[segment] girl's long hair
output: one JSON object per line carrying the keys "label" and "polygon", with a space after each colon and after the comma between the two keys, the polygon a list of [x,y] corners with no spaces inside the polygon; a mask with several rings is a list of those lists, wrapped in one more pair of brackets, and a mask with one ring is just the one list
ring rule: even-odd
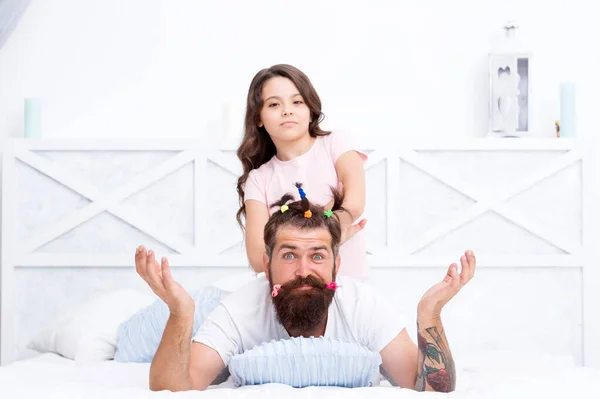
{"label": "girl's long hair", "polygon": [[263,106],[262,91],[264,84],[273,77],[285,77],[293,82],[310,111],[309,135],[313,137],[329,135],[330,132],[322,130],[319,125],[324,118],[321,108],[321,101],[311,82],[303,72],[290,65],[278,64],[260,71],[255,75],[250,85],[248,92],[244,128],[244,135],[241,143],[237,151],[237,155],[243,166],[243,174],[238,178],[237,189],[240,207],[237,212],[236,218],[239,225],[244,230],[242,219],[247,215],[244,200],[244,186],[251,171],[258,168],[270,160],[277,152],[274,144],[264,127],[258,127],[260,120],[260,112]]}

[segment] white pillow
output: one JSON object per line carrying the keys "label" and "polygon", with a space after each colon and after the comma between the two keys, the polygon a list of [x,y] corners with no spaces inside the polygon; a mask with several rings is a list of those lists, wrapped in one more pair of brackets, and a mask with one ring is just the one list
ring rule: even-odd
{"label": "white pillow", "polygon": [[139,310],[151,304],[157,298],[151,295],[143,294],[133,290],[118,290],[98,297],[87,302],[65,315],[55,322],[53,326],[40,332],[33,340],[28,343],[27,348],[43,353],[52,352],[73,360],[84,363],[89,362],[109,360],[114,359],[119,325],[128,319]]}
{"label": "white pillow", "polygon": [[235,386],[254,385],[272,383],[284,384],[297,388],[302,388],[310,386],[332,386],[352,388],[379,385],[379,368],[382,362],[381,355],[366,348],[354,342],[347,342],[336,339],[324,337],[313,338],[294,337],[289,339],[275,340],[258,345],[251,349],[232,357],[229,367]]}

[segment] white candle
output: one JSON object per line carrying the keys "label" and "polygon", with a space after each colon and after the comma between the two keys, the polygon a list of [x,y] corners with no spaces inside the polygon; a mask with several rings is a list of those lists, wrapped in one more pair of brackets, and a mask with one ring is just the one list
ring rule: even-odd
{"label": "white candle", "polygon": [[576,95],[575,84],[571,83],[565,83],[560,85],[560,137],[576,137]]}
{"label": "white candle", "polygon": [[39,138],[41,135],[41,103],[40,99],[34,98],[26,98],[24,105],[24,138]]}

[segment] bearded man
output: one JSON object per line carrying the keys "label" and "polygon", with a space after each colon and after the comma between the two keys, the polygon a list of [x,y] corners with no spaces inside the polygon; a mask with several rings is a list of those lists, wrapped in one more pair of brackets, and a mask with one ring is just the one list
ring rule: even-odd
{"label": "bearded man", "polygon": [[310,203],[304,194],[300,201],[291,202],[294,197],[286,195],[273,205],[280,208],[270,218],[264,229],[265,253],[263,257],[265,277],[257,279],[225,297],[192,338],[195,305],[193,299],[172,277],[167,259],[156,261],[154,253],[140,246],[136,251],[136,271],[169,307],[170,316],[150,368],[150,390],[205,390],[229,364],[231,358],[265,342],[293,337],[327,337],[357,343],[381,355],[383,372],[395,385],[420,391],[453,391],[456,382],[454,361],[441,323],[441,309],[474,276],[476,261],[473,251],[466,251],[460,260],[460,273],[456,262],[450,265],[444,278],[425,293],[417,305],[417,345],[409,336],[406,329],[407,322],[391,305],[368,285],[348,277],[336,276],[343,261],[338,254],[342,230],[336,213],[342,212],[343,194],[333,189],[332,209]]}

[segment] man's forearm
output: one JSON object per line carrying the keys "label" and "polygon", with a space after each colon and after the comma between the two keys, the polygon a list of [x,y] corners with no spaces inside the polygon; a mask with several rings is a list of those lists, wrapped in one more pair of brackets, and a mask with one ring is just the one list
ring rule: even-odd
{"label": "man's forearm", "polygon": [[192,312],[183,316],[170,316],[168,321],[159,346],[151,364],[150,373],[150,389],[154,391],[163,390],[177,391],[190,390],[191,388],[189,370],[191,343],[191,337],[193,326],[193,320],[194,310]]}
{"label": "man's forearm", "polygon": [[454,391],[456,383],[456,373],[453,358],[442,325],[440,318],[423,317],[419,317],[417,323],[418,355],[418,366],[415,387],[415,391],[426,391],[449,392]]}

